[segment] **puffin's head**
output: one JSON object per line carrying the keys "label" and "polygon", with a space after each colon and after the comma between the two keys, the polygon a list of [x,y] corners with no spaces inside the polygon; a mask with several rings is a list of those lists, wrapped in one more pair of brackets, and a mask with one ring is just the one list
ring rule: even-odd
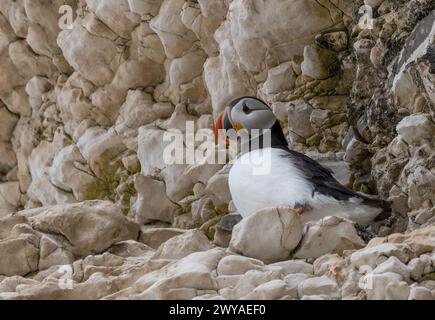
{"label": "puffin's head", "polygon": [[237,131],[241,129],[245,129],[249,131],[255,129],[265,130],[273,127],[277,120],[271,109],[270,109],[266,103],[261,100],[254,97],[245,96],[232,101],[219,116],[216,122],[214,131],[215,135],[215,142],[218,143],[219,131],[221,129],[228,130],[233,129]]}

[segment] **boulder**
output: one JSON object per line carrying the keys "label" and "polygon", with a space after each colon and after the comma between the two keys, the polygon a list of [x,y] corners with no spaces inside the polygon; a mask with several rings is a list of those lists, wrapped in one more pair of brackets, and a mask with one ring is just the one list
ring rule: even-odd
{"label": "boulder", "polygon": [[331,279],[326,276],[320,277],[312,277],[305,280],[300,283],[298,287],[298,293],[299,297],[317,295],[325,295],[336,299],[340,297],[339,289],[336,281]]}
{"label": "boulder", "polygon": [[21,203],[21,193],[20,188],[18,182],[8,182],[6,183],[0,183],[0,217],[12,213],[16,212]]}
{"label": "boulder", "polygon": [[315,45],[309,45],[304,48],[303,55],[304,59],[301,65],[302,73],[304,75],[316,79],[324,79],[330,76],[330,68],[334,58],[334,54],[330,51],[326,49],[321,48]]}
{"label": "boulder", "polygon": [[401,244],[386,243],[382,244],[369,246],[365,248],[355,252],[350,257],[352,265],[356,267],[369,266],[372,268],[374,268],[384,262],[390,257],[393,256],[399,259],[401,262],[406,263],[412,258],[413,254],[410,247],[405,244]]}
{"label": "boulder", "polygon": [[[409,252],[409,250],[413,252],[418,256],[422,255],[420,254],[431,252],[435,250],[435,226],[429,226],[405,234],[395,233],[383,238],[375,238],[371,240],[367,246],[370,250],[376,247],[381,244],[386,244],[385,248],[392,248],[394,247],[399,248],[404,252]],[[398,257],[402,262],[406,262],[405,261]],[[406,255],[402,257],[405,258]]]}
{"label": "boulder", "polygon": [[310,222],[306,224],[307,230],[304,235],[300,245],[294,254],[294,258],[298,258],[302,259],[307,258],[317,258],[328,253],[335,253],[342,254],[344,250],[353,250],[362,248],[364,246],[364,242],[358,235],[353,222],[334,216],[330,216],[315,222]]}
{"label": "boulder", "polygon": [[139,226],[125,218],[120,207],[108,201],[86,201],[81,203],[66,205],[59,205],[46,208],[36,215],[28,218],[35,229],[42,232],[60,235],[63,237],[64,243],[73,254],[77,256],[84,256],[101,252],[108,248],[113,244],[122,240],[137,239],[139,232]]}
{"label": "boulder", "polygon": [[168,240],[159,246],[154,256],[155,259],[180,259],[192,253],[202,251],[206,251],[212,249],[213,247],[209,240],[201,231],[194,229],[195,230],[190,230],[180,235],[174,237]]}
{"label": "boulder", "polygon": [[230,255],[223,258],[219,263],[217,267],[217,274],[225,276],[241,275],[251,270],[264,270],[264,264],[262,261],[255,259],[237,255]]}
{"label": "boulder", "polygon": [[[110,83],[114,76],[115,67],[112,63],[118,60],[117,55],[116,44],[110,38],[90,33],[86,28],[76,21],[73,25],[73,29],[67,29],[60,32],[57,41],[58,46],[62,49],[63,54],[68,63],[84,77],[96,85],[101,86]],[[102,24],[94,18],[90,22],[97,24]]]}
{"label": "boulder", "polygon": [[172,223],[175,217],[180,211],[179,207],[168,198],[166,194],[165,184],[161,181],[152,179],[151,177],[145,176],[139,174],[134,177],[134,183],[138,194],[133,209],[135,221],[141,224],[154,220],[168,222]]}
{"label": "boulder", "polygon": [[230,245],[230,249],[247,256],[267,262],[274,262],[287,259],[297,246],[302,236],[302,225],[297,213],[288,208],[272,208],[259,211],[244,219],[234,227]]}
{"label": "boulder", "polygon": [[404,118],[396,127],[397,132],[401,138],[409,144],[423,144],[424,140],[428,140],[432,139],[435,134],[435,126],[432,121],[430,121],[427,115],[421,113],[417,113]]}
{"label": "boulder", "polygon": [[173,228],[153,227],[146,228],[142,227],[140,232],[139,241],[155,249],[157,249],[161,244],[174,237],[183,234],[187,230]]}

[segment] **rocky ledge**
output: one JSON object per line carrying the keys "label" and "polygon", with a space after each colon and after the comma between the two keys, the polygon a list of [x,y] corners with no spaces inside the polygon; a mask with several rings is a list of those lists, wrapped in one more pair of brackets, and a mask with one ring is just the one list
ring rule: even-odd
{"label": "rocky ledge", "polygon": [[26,210],[0,219],[0,274],[0,298],[5,299],[304,299],[435,299],[435,226],[425,227],[407,234],[396,234],[372,239],[367,245],[360,239],[352,222],[330,216],[303,228],[297,214],[286,208],[274,208],[263,210],[236,224],[228,248],[218,247],[199,229],[184,230],[151,226],[141,227],[125,218],[120,208],[107,201],[88,201],[82,203],[39,209]]}

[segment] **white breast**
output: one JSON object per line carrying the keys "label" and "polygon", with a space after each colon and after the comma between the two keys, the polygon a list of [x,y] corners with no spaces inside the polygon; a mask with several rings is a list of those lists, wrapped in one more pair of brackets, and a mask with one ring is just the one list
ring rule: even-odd
{"label": "white breast", "polygon": [[311,209],[304,212],[301,217],[303,222],[317,220],[330,215],[340,216],[354,221],[362,225],[369,225],[381,211],[377,208],[368,207],[361,204],[361,199],[353,198],[345,202],[341,202],[331,197],[313,192],[313,185],[307,181],[300,170],[294,166],[284,150],[273,148],[266,148],[253,151],[245,154],[236,160],[229,173],[229,187],[234,204],[240,214],[245,217],[261,209],[281,206],[293,208],[297,205],[307,205]]}
{"label": "white breast", "polygon": [[287,206],[294,207],[297,203],[301,204],[305,203],[312,193],[312,187],[297,168],[285,157],[286,152],[282,150],[274,148],[267,148],[253,151],[245,154],[237,159],[230,171],[229,176],[229,186],[234,204],[241,215],[245,217],[254,212],[266,207]]}

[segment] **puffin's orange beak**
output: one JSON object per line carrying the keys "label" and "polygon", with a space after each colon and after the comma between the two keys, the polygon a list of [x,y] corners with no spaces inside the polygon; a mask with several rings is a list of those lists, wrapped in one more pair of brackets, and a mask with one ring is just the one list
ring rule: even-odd
{"label": "puffin's orange beak", "polygon": [[215,144],[217,145],[219,141],[219,135],[220,131],[218,130],[222,130],[224,129],[224,125],[225,111],[223,111],[218,117],[215,124],[214,129]]}
{"label": "puffin's orange beak", "polygon": [[[219,135],[220,131],[218,130],[221,130],[221,134],[222,134],[222,130],[224,130],[224,132],[228,130],[235,129],[233,130],[238,131],[244,127],[239,123],[235,122],[233,122],[230,116],[231,109],[228,106],[219,116],[216,121],[214,129],[215,140],[215,144],[218,144],[219,140]],[[227,146],[229,143],[229,139],[227,136],[225,141],[226,141]]]}

